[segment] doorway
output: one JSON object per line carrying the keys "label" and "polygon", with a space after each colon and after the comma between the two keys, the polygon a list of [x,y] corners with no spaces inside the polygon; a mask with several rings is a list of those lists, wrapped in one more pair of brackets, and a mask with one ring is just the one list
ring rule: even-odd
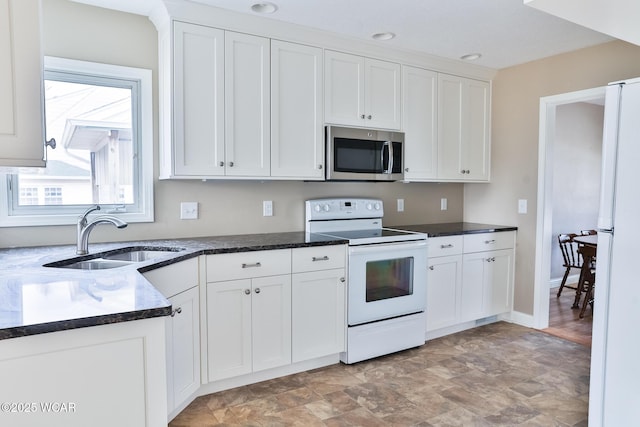
{"label": "doorway", "polygon": [[558,117],[558,109],[563,106],[578,103],[603,103],[605,95],[605,87],[591,89],[541,98],[540,103],[538,166],[538,179],[536,249],[534,301],[534,328],[543,329],[549,327],[549,302],[552,259],[552,249],[555,241],[554,236],[554,171],[555,159],[561,151],[556,148],[556,140]]}

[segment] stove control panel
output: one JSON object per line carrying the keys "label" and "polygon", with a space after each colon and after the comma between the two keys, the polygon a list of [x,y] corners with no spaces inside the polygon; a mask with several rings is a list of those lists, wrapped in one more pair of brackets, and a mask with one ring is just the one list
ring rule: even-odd
{"label": "stove control panel", "polygon": [[383,202],[379,199],[353,198],[325,198],[323,199],[314,199],[305,201],[305,221],[316,220],[358,219],[365,218],[383,218]]}

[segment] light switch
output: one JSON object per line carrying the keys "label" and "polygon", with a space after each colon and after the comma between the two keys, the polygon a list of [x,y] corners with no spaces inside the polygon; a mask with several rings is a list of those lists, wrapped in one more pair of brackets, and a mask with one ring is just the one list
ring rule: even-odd
{"label": "light switch", "polygon": [[397,211],[399,212],[403,212],[404,210],[404,199],[397,199]]}
{"label": "light switch", "polygon": [[441,198],[441,209],[442,211],[446,211],[447,209],[447,198]]}
{"label": "light switch", "polygon": [[526,214],[528,209],[527,204],[527,199],[519,199],[518,202],[518,213],[521,214]]}
{"label": "light switch", "polygon": [[267,217],[268,216],[273,216],[273,202],[271,201],[263,201],[263,216]]}

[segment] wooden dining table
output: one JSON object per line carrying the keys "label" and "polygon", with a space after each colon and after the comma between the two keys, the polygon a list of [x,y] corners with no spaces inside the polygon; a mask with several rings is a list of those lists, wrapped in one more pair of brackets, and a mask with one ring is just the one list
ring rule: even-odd
{"label": "wooden dining table", "polygon": [[576,287],[576,294],[572,308],[580,308],[579,304],[582,292],[585,294],[579,317],[583,319],[586,307],[593,298],[593,288],[595,284],[595,261],[597,249],[598,235],[585,235],[583,236],[576,236],[573,240],[579,244],[578,251],[581,254],[583,261],[578,284]]}

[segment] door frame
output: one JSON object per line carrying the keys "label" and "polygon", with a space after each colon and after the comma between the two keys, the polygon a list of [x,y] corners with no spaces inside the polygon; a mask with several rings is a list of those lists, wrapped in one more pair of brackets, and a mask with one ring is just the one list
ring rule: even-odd
{"label": "door frame", "polygon": [[537,329],[547,328],[549,324],[549,287],[551,267],[552,224],[553,202],[553,168],[556,122],[556,108],[561,105],[583,102],[604,101],[606,86],[594,88],[545,97],[540,98],[539,123],[538,172],[537,217],[536,234],[534,288],[533,327]]}

